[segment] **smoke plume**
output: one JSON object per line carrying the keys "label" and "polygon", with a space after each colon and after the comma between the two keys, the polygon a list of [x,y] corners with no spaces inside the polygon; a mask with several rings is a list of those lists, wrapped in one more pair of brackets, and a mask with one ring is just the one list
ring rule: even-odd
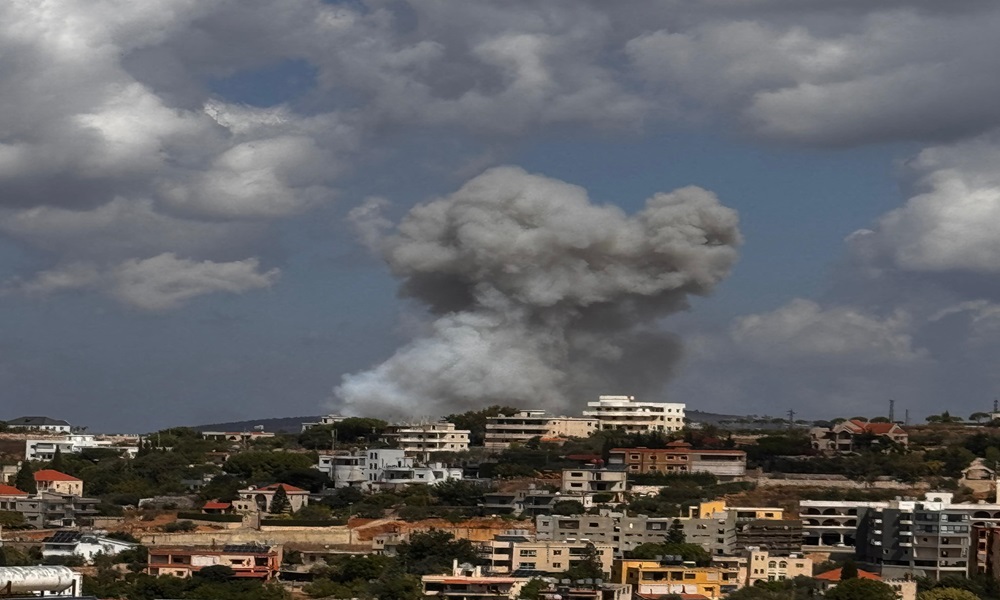
{"label": "smoke plume", "polygon": [[401,294],[422,303],[434,317],[424,332],[374,369],[345,376],[335,391],[338,409],[348,414],[379,414],[389,417],[438,415],[496,403],[556,410],[575,409],[600,392],[653,393],[659,391],[679,358],[679,342],[656,326],[658,318],[686,308],[688,294],[706,295],[733,267],[741,240],[736,212],[721,205],[712,193],[694,186],[652,196],[640,212],[630,217],[617,207],[592,204],[583,188],[511,167],[497,167],[474,178],[453,194],[413,208],[394,231],[379,211],[380,200],[354,210],[355,223],[401,281]]}

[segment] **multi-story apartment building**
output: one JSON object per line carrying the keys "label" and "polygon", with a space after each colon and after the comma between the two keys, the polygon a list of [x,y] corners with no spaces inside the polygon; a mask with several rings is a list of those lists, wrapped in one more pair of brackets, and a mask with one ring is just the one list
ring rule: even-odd
{"label": "multi-story apartment building", "polygon": [[803,552],[828,552],[846,554],[853,554],[855,549],[859,519],[868,510],[887,506],[887,502],[863,501],[840,501],[802,500],[799,504],[799,513],[803,526]]}
{"label": "multi-story apartment building", "polygon": [[552,514],[552,508],[555,503],[564,499],[560,493],[536,488],[532,483],[528,488],[509,492],[494,491],[484,494],[483,508],[490,514],[524,516],[533,517],[537,515]]}
{"label": "multi-story apartment building", "polygon": [[618,502],[622,501],[626,487],[626,481],[627,475],[625,471],[618,469],[601,468],[594,466],[587,466],[582,468],[562,469],[561,491],[564,495],[573,496],[579,498],[586,508],[593,505],[595,496],[605,496],[607,502]]}
{"label": "multi-story apartment building", "polygon": [[743,477],[746,473],[746,453],[741,450],[693,450],[690,445],[680,440],[668,444],[667,448],[660,449],[640,448],[615,448],[610,451],[608,464],[622,467],[631,474],[654,474],[658,473],[671,474],[710,473],[723,480]]}
{"label": "multi-story apartment building", "polygon": [[737,517],[736,536],[736,548],[758,547],[767,552],[772,556],[789,556],[801,553],[803,545],[803,529],[801,520],[795,519],[758,519],[742,522]]}
{"label": "multi-story apartment building", "polygon": [[597,420],[592,418],[557,416],[548,415],[545,410],[525,410],[510,416],[498,415],[487,420],[484,446],[489,449],[504,449],[515,443],[524,443],[534,438],[549,439],[588,437],[597,430]]}
{"label": "multi-story apartment building", "polygon": [[737,556],[723,556],[713,557],[712,564],[730,570],[736,569],[739,574],[738,583],[740,587],[753,585],[760,581],[780,581],[801,576],[811,577],[813,570],[812,560],[801,555],[781,556],[776,556],[761,548],[750,546],[741,550]]}
{"label": "multi-story apartment building", "polygon": [[282,561],[282,553],[281,546],[269,546],[254,544],[225,545],[220,548],[197,548],[149,547],[147,573],[154,576],[167,575],[178,577],[190,577],[192,573],[206,567],[220,565],[230,567],[237,578],[269,580],[278,574]]}
{"label": "multi-story apartment building", "polygon": [[699,594],[711,599],[719,598],[739,589],[739,570],[734,568],[718,566],[700,567],[681,561],[679,557],[663,557],[662,560],[638,560],[626,559],[616,561],[612,573],[612,582],[632,585],[634,592],[642,596],[657,597],[672,594]]}
{"label": "multi-story apartment building", "polygon": [[634,396],[619,396],[601,395],[597,402],[588,402],[588,410],[583,411],[583,417],[597,420],[599,430],[616,430],[632,432],[658,431],[663,432],[679,431],[684,427],[685,403],[636,402]]}
{"label": "multi-story apartment building", "polygon": [[[16,498],[13,502],[7,501],[8,510],[13,510],[22,513],[26,523],[32,527],[40,529],[71,527],[77,527],[86,523],[99,512],[96,508],[101,501],[95,498],[85,498],[80,496],[47,492],[41,492],[36,495]],[[0,499],[0,505],[5,503]]]}
{"label": "multi-story apartment building", "polygon": [[426,460],[434,453],[450,452],[450,453],[467,451],[469,447],[469,441],[470,431],[457,429],[454,423],[447,422],[432,423],[411,425],[398,425],[392,427],[386,437],[395,441],[398,449],[402,450],[408,456],[422,457]]}
{"label": "multi-story apartment building", "polygon": [[603,573],[610,573],[614,559],[614,546],[606,543],[594,543],[576,540],[560,542],[549,540],[535,541],[527,531],[508,532],[480,545],[480,551],[484,560],[489,562],[488,569],[495,574],[514,574],[530,572],[557,574],[562,573],[593,556],[601,563]]}
{"label": "multi-story apartment building", "polygon": [[86,449],[107,449],[117,451],[130,458],[134,458],[138,453],[138,446],[118,446],[113,440],[101,439],[94,435],[73,434],[61,437],[39,438],[25,440],[25,459],[31,461],[50,461],[54,459],[57,449],[62,454],[79,453]]}
{"label": "multi-story apartment building", "polygon": [[332,479],[334,488],[353,487],[364,489],[390,489],[415,484],[433,484],[443,481],[463,478],[462,469],[447,467],[439,463],[418,464],[401,449],[372,449],[331,455],[319,455],[317,469],[327,474]]}

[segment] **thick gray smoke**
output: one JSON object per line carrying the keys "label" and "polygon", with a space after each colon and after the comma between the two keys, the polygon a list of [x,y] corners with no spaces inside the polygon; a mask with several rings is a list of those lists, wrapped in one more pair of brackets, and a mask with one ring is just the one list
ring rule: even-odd
{"label": "thick gray smoke", "polygon": [[512,167],[498,167],[477,176],[452,195],[413,208],[393,232],[374,204],[358,208],[351,216],[402,282],[401,293],[426,305],[435,318],[424,333],[372,370],[345,376],[336,391],[339,411],[383,415],[388,417],[440,415],[495,403],[573,411],[598,393],[659,391],[680,355],[676,338],[657,329],[657,318],[686,308],[688,294],[706,294],[731,271],[741,240],[736,212],[721,205],[713,194],[701,188],[689,187],[651,197],[643,210],[630,217],[617,207],[592,205],[584,189]]}

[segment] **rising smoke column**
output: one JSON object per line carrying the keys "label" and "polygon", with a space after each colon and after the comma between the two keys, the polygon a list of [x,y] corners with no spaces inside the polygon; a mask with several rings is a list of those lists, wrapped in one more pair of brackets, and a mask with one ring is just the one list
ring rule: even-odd
{"label": "rising smoke column", "polygon": [[337,409],[349,414],[377,414],[389,417],[438,415],[496,403],[559,409],[574,407],[601,392],[655,393],[663,386],[679,356],[679,342],[656,327],[656,319],[686,308],[688,294],[705,295],[733,268],[741,239],[736,212],[721,205],[712,193],[694,186],[652,196],[643,210],[630,217],[617,207],[592,205],[584,188],[509,167],[497,167],[474,178],[453,194],[413,208],[394,231],[374,204],[360,207],[351,213],[355,223],[401,281],[401,294],[425,305],[434,318],[425,332],[372,370],[345,376],[335,391]]}

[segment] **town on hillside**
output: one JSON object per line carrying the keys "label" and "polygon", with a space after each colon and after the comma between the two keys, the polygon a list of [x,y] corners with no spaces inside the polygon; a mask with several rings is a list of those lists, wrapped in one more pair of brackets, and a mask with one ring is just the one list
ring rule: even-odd
{"label": "town on hillside", "polygon": [[289,431],[267,431],[261,426],[232,431],[176,427],[141,435],[87,434],[88,428],[45,416],[12,416],[0,425],[0,597],[62,596],[134,600],[450,599],[455,600],[762,600],[827,598],[833,600],[1000,600],[1000,413],[995,409],[963,418],[944,412],[913,424],[890,413],[811,422],[775,417],[731,417],[701,422],[691,419],[684,404],[648,401],[630,396],[599,396],[572,417],[524,407],[494,406],[417,423],[390,423],[375,417],[323,416]]}

